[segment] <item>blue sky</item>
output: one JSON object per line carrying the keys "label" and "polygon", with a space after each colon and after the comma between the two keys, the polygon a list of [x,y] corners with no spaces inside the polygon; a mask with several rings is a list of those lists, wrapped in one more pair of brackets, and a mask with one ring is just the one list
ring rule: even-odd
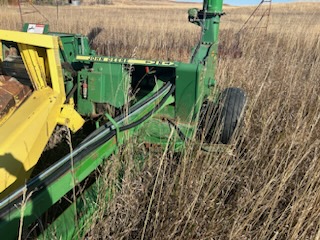
{"label": "blue sky", "polygon": [[[224,0],[224,3],[234,5],[256,5],[260,3],[262,1],[260,0]],[[294,0],[273,0],[273,2],[291,2]],[[189,2],[203,2],[200,0],[182,0],[180,1]]]}

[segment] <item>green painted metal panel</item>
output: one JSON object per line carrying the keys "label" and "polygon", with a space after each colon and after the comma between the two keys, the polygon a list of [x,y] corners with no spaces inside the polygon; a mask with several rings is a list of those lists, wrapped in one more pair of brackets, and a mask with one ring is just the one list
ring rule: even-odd
{"label": "green painted metal panel", "polygon": [[220,12],[222,11],[223,1],[224,0],[205,0],[203,3],[204,10],[207,7],[208,12]]}
{"label": "green painted metal panel", "polygon": [[[80,114],[90,116],[94,111],[94,103],[110,104],[115,107],[119,108],[126,104],[128,100],[128,96],[131,80],[129,75],[126,70],[124,70],[122,64],[102,63],[94,63],[91,71],[86,69],[79,71],[78,78],[78,97],[77,96],[78,101],[77,110]],[[88,92],[84,95],[84,88],[85,84]]]}
{"label": "green painted metal panel", "polygon": [[88,99],[93,102],[102,103],[107,103],[113,106],[118,107],[122,107],[127,101],[129,91],[130,83],[131,82],[130,77],[127,73],[123,68],[122,64],[102,63],[93,63],[93,72],[88,72]]}
{"label": "green painted metal panel", "polygon": [[195,109],[195,105],[199,99],[199,94],[198,90],[199,85],[198,70],[198,65],[185,63],[180,63],[176,70],[176,89],[175,96],[176,100],[175,104],[176,110],[176,117],[180,119],[181,121],[185,122],[189,122],[194,120],[196,113]]}
{"label": "green painted metal panel", "polygon": [[[79,183],[93,171],[102,163],[103,159],[111,155],[115,150],[117,146],[115,143],[115,137],[114,137],[93,152],[76,165],[74,169],[69,171],[51,184],[40,189],[35,190],[31,196],[30,200],[26,202],[24,211],[23,212],[23,222],[24,226],[27,226],[35,220],[40,217],[42,213],[59,200],[63,196],[74,187],[74,183]],[[6,239],[15,239],[18,232],[18,229],[21,216],[21,209],[18,205],[16,210],[11,212],[11,214],[6,216],[7,217],[0,222],[0,232],[6,232]]]}
{"label": "green painted metal panel", "polygon": [[[94,213],[99,209],[98,203],[101,196],[102,198],[99,185],[104,183],[98,180],[98,181],[84,191],[82,195],[76,201],[76,203],[72,203],[64,212],[64,213],[55,220],[53,224],[49,226],[46,230],[38,239],[50,239],[54,236],[59,239],[83,239],[87,231],[91,225],[95,217]],[[105,196],[105,201],[108,202],[112,197],[112,192],[110,189],[106,189]]]}
{"label": "green painted metal panel", "polygon": [[78,85],[77,92],[77,110],[81,115],[86,116],[92,116],[90,115],[94,113],[94,103],[89,100],[88,97],[83,94],[85,84],[88,85],[89,71],[85,69],[83,70],[78,72],[78,77],[77,81]]}

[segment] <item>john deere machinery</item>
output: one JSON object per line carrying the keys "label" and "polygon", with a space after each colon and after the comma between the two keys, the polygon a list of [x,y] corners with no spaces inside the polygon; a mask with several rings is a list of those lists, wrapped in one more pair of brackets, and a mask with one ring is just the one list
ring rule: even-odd
{"label": "john deere machinery", "polygon": [[[0,30],[0,234],[5,239],[15,239],[22,230],[38,225],[38,237],[44,236],[50,230],[63,239],[83,236],[95,206],[96,196],[96,182],[90,177],[97,168],[121,147],[129,137],[135,135],[139,141],[160,147],[170,143],[176,151],[183,150],[186,142],[195,137],[224,144],[229,142],[242,114],[245,103],[245,93],[239,88],[230,88],[217,93],[215,74],[217,58],[219,23],[222,13],[222,0],[208,0],[203,3],[203,10],[189,9],[189,22],[201,26],[201,40],[193,49],[189,63],[170,61],[131,59],[97,55],[90,47],[87,37],[75,34],[49,32],[49,25],[37,24],[25,24],[22,32]],[[44,154],[59,143],[59,136],[71,133],[84,136],[68,154],[49,161]],[[77,186],[82,186],[81,197],[63,202]],[[49,222],[39,224],[46,213],[55,217]],[[213,137],[218,125],[220,130],[217,139]],[[174,132],[173,142],[169,139],[170,133]],[[83,182],[91,182],[87,186]]]}

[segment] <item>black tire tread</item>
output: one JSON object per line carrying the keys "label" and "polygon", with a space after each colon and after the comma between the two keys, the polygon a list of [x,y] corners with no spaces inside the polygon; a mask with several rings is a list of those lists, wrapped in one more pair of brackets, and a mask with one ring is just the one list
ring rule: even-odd
{"label": "black tire tread", "polygon": [[226,88],[222,93],[220,98],[223,104],[223,106],[220,115],[220,120],[218,125],[222,126],[222,129],[220,137],[220,141],[225,144],[229,143],[233,134],[237,127],[245,107],[246,97],[245,93],[242,89],[238,88]]}

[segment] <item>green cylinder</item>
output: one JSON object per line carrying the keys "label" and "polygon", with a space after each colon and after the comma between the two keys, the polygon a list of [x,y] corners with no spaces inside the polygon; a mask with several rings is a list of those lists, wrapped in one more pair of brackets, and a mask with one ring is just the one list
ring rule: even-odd
{"label": "green cylinder", "polygon": [[204,0],[203,3],[203,9],[206,9],[208,13],[209,12],[222,12],[223,0]]}

